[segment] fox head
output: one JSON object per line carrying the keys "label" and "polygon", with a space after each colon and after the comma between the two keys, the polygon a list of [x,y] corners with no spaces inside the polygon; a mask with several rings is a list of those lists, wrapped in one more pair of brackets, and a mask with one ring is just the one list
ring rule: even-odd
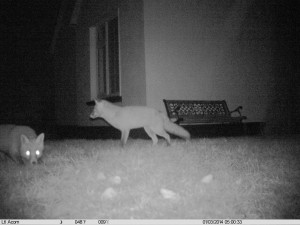
{"label": "fox head", "polygon": [[20,154],[22,159],[25,164],[37,164],[38,160],[42,155],[44,147],[44,133],[42,133],[35,139],[30,139],[26,136],[22,134],[20,138],[21,138]]}
{"label": "fox head", "polygon": [[102,117],[103,114],[105,101],[101,100],[99,101],[95,99],[95,105],[93,111],[90,115],[90,118],[93,119],[100,117]]}

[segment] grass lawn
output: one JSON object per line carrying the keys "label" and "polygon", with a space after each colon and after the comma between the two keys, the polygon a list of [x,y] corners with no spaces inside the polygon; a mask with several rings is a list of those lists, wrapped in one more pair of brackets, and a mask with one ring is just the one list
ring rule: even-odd
{"label": "grass lawn", "polygon": [[73,218],[100,219],[173,219],[231,218],[250,219],[300,219],[300,144],[299,137],[280,138],[262,137],[232,137],[230,138],[199,138],[186,142],[180,139],[173,139],[170,147],[161,138],[157,146],[152,146],[152,140],[130,139],[124,149],[120,148],[120,140],[76,140],[46,141],[46,146],[44,151],[43,162],[36,166],[27,167],[14,164],[11,160],[1,159],[0,164],[0,218],[29,219],[69,219]]}

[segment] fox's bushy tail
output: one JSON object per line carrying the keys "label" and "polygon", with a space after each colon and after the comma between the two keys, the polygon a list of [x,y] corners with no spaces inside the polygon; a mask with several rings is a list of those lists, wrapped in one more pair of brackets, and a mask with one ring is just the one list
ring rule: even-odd
{"label": "fox's bushy tail", "polygon": [[164,129],[168,132],[175,135],[185,139],[187,140],[190,139],[190,134],[187,130],[180,126],[170,121],[168,117],[164,115]]}

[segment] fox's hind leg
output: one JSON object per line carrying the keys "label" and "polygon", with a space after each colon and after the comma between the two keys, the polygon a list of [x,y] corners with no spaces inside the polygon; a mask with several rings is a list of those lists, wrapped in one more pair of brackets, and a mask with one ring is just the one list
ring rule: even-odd
{"label": "fox's hind leg", "polygon": [[144,127],[144,129],[148,135],[152,140],[153,141],[153,145],[156,145],[158,141],[158,139],[155,133],[156,132],[154,132],[148,127]]}
{"label": "fox's hind leg", "polygon": [[124,147],[127,141],[129,134],[130,130],[122,130],[121,133],[121,141],[122,147]]}
{"label": "fox's hind leg", "polygon": [[166,140],[168,145],[171,145],[170,137],[168,133],[163,129],[165,128],[159,127],[151,127],[151,130],[158,135],[164,137]]}

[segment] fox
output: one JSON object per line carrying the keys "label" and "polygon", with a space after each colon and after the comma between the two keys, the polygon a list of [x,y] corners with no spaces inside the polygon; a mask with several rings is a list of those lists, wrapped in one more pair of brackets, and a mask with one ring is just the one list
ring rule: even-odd
{"label": "fox", "polygon": [[158,143],[158,139],[156,135],[162,136],[166,140],[168,145],[171,145],[170,135],[166,132],[173,134],[182,138],[186,140],[190,139],[190,134],[187,130],[180,126],[170,121],[170,119],[163,113],[153,108],[148,107],[144,106],[124,106],[124,107],[113,104],[105,100],[99,100],[95,99],[95,105],[93,110],[90,116],[91,119],[102,118],[108,122],[112,126],[117,129],[121,131],[121,145],[124,147],[126,143],[131,129],[139,128],[143,127],[148,136],[152,139],[153,145],[155,145]]}
{"label": "fox", "polygon": [[37,164],[39,160],[42,156],[44,148],[44,139],[45,135],[42,132],[38,137],[35,131],[31,127],[27,126],[22,126],[11,124],[6,124],[4,125],[0,125],[0,151],[1,151],[12,159],[14,162],[27,165],[31,164],[32,165]]}

